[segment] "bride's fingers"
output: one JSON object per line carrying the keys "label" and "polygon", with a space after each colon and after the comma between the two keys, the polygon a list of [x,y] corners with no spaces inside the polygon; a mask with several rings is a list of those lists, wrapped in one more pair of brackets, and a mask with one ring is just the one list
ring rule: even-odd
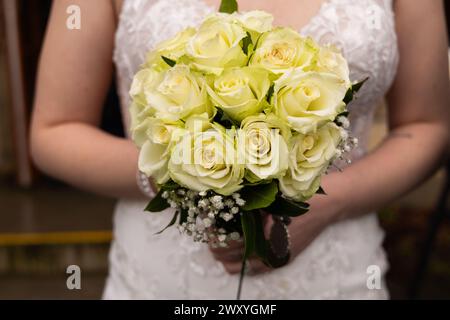
{"label": "bride's fingers", "polygon": [[255,275],[271,271],[273,269],[265,265],[261,260],[254,258],[252,259],[250,259],[248,263],[248,274],[251,275]]}
{"label": "bride's fingers", "polygon": [[244,250],[244,246],[243,242],[234,241],[230,241],[227,247],[223,248],[214,248],[210,246],[210,250],[215,258],[218,260],[229,260],[233,261],[241,259],[243,255]]}
{"label": "bride's fingers", "polygon": [[242,264],[242,262],[222,262],[224,268],[227,273],[232,274],[239,274],[241,270]]}
{"label": "bride's fingers", "polygon": [[244,251],[240,248],[235,248],[237,249],[232,249],[225,251],[217,251],[211,250],[213,257],[217,260],[221,261],[234,262],[241,261],[243,257]]}
{"label": "bride's fingers", "polygon": [[232,240],[227,242],[228,246],[225,248],[222,249],[243,249],[244,247],[244,242],[240,240],[241,241],[239,241]]}
{"label": "bride's fingers", "polygon": [[210,246],[210,250],[214,252],[224,252],[228,250],[239,249],[244,248],[244,242],[242,241],[230,241],[227,243],[227,247],[214,247]]}
{"label": "bride's fingers", "polygon": [[[272,268],[266,266],[264,263],[257,259],[250,259],[247,265],[247,270],[246,274],[250,276],[261,274],[273,270]],[[240,273],[242,265],[242,261],[235,262],[223,261],[222,262],[223,266],[227,273],[232,274],[236,274]]]}

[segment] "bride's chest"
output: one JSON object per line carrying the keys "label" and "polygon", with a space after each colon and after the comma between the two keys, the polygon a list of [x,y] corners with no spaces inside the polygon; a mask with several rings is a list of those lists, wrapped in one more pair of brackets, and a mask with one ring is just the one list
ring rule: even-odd
{"label": "bride's chest", "polygon": [[[398,57],[397,44],[392,6],[392,0],[324,0],[318,11],[300,31],[303,35],[309,35],[322,44],[332,44],[340,48],[349,63],[352,80],[358,80],[366,77],[370,78],[361,94],[362,98],[360,102],[366,104],[385,93],[394,78]],[[116,37],[116,48],[114,57],[120,76],[130,80],[132,76],[144,59],[147,50],[151,49],[154,45],[174,35],[179,31],[188,26],[194,26],[200,22],[204,16],[214,11],[213,7],[203,0],[124,0]]]}

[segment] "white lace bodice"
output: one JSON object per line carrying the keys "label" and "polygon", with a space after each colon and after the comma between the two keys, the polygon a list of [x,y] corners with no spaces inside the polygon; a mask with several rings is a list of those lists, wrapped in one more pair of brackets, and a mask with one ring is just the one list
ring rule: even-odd
{"label": "white lace bodice", "polygon": [[[169,219],[170,214],[151,215],[141,212],[146,203],[122,200],[119,204],[115,214],[115,239],[110,254],[111,270],[105,293],[105,298],[233,298],[237,283],[237,279],[224,273],[223,268],[213,259],[204,245],[193,243],[190,238],[179,235],[175,229],[169,230],[157,237],[152,235]],[[366,286],[366,268],[371,264],[377,264],[384,272],[387,266],[381,246],[383,234],[373,213],[363,217],[343,222],[329,227],[299,256],[287,266],[266,275],[246,279],[243,296],[253,298],[359,298],[386,297],[386,291],[369,291]],[[352,134],[361,141],[352,156],[358,158],[364,154],[375,107],[387,92],[395,76],[398,59],[398,53],[392,5],[393,0],[325,0],[319,11],[300,32],[323,44],[333,44],[341,49],[349,63],[351,80],[355,81],[370,77],[349,108]],[[128,91],[134,74],[144,60],[146,51],[187,26],[194,26],[207,14],[215,11],[202,0],[125,0],[123,6],[116,35],[114,59],[117,69],[118,87],[123,111],[125,127],[128,128]]]}

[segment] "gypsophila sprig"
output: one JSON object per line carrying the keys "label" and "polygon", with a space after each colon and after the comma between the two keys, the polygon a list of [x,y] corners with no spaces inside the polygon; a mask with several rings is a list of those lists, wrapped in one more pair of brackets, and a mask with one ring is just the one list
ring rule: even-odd
{"label": "gypsophila sprig", "polygon": [[209,243],[217,247],[226,247],[229,240],[239,240],[241,237],[242,229],[236,226],[236,220],[239,220],[242,205],[246,203],[241,199],[239,194],[235,193],[231,196],[222,196],[211,191],[205,192],[198,192],[181,187],[179,187],[169,191],[163,190],[161,197],[167,201],[171,208],[175,209],[181,217],[184,212],[185,220],[181,219],[178,228],[181,232],[193,237],[194,241]]}

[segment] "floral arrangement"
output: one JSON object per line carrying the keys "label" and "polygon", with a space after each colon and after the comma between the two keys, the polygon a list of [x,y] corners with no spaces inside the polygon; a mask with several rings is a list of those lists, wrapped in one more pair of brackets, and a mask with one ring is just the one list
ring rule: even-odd
{"label": "floral arrangement", "polygon": [[[132,102],[130,107],[132,139],[140,149],[138,168],[158,185],[159,191],[145,209],[151,212],[160,212],[169,207],[173,208],[173,217],[168,227],[177,224],[180,231],[199,241],[224,248],[229,241],[243,239],[245,243],[244,260],[254,253],[273,268],[285,264],[289,258],[289,251],[276,254],[270,240],[265,239],[263,228],[265,214],[269,214],[281,221],[306,213],[308,208],[307,200],[317,193],[325,193],[320,186],[321,178],[335,159],[344,157],[357,141],[349,138],[346,106],[363,83],[351,84],[347,62],[339,51],[331,46],[321,46],[288,27],[272,27],[273,17],[264,11],[237,12],[237,2],[223,0],[219,13],[208,15],[197,28],[187,28],[149,52],[145,62],[135,76],[130,91]],[[282,239],[287,247],[289,239]]]}

